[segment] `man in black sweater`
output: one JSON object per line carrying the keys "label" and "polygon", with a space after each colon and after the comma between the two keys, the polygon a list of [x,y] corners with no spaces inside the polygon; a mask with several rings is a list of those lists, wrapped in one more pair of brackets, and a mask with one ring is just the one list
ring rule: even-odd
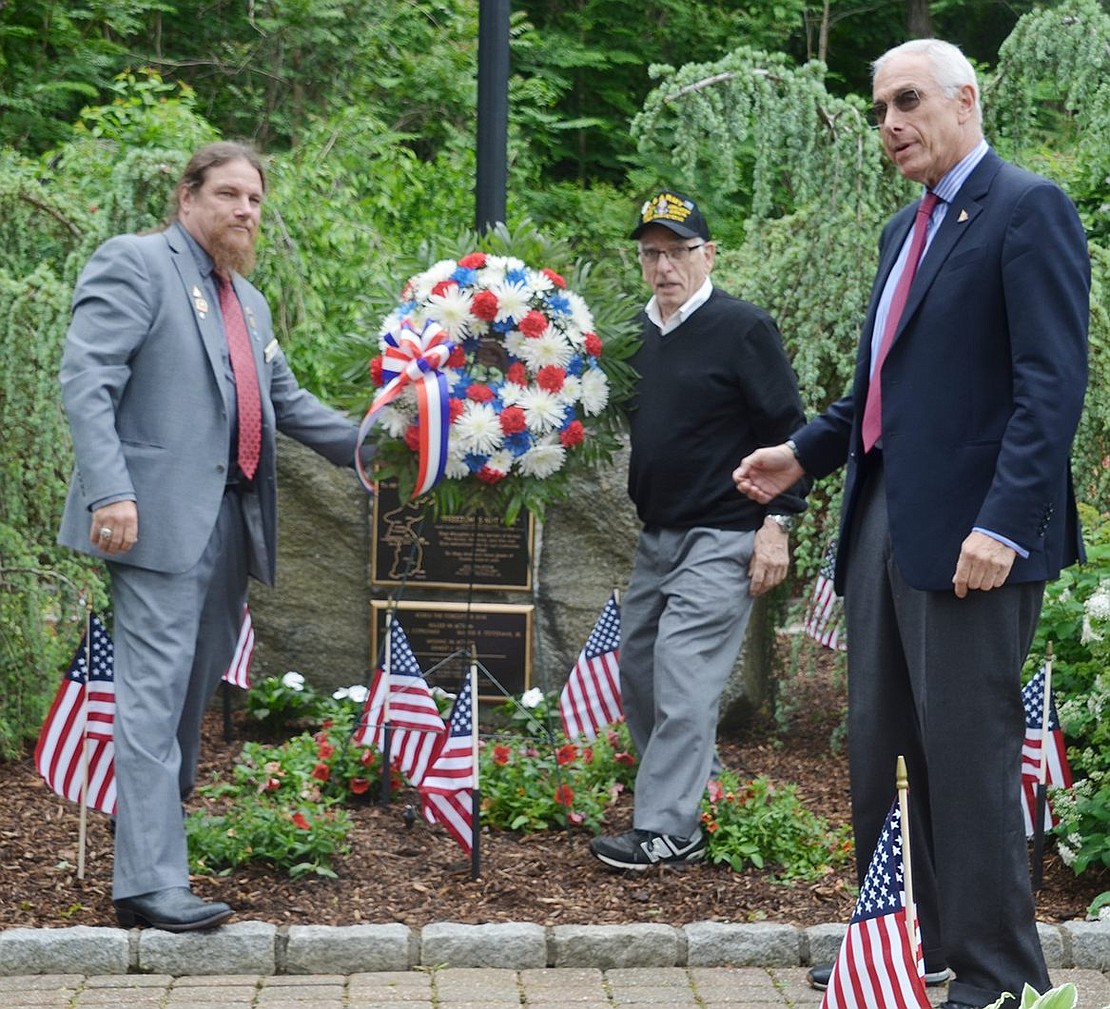
{"label": "man in black sweater", "polygon": [[763,311],[714,287],[710,280],[715,250],[705,218],[690,198],[665,190],[644,204],[632,238],[638,240],[643,276],[653,294],[643,313],[643,342],[632,362],[640,377],[630,413],[631,449],[629,492],[643,524],[630,583],[622,608],[621,685],[623,708],[640,760],[635,792],[634,829],[620,836],[594,838],[590,849],[605,865],[640,870],[653,864],[697,861],[705,855],[705,840],[699,826],[699,803],[714,767],[718,702],[743,640],[754,598],[781,583],[788,567],[788,534],[804,503],[804,481],[763,506],[737,493],[731,470],[756,447],[780,443],[805,420],[796,381],[774,321]]}

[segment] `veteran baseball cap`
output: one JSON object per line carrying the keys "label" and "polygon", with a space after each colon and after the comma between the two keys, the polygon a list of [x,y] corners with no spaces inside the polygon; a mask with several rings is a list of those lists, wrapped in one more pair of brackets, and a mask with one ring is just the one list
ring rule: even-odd
{"label": "veteran baseball cap", "polygon": [[711,240],[707,222],[694,201],[680,194],[665,190],[646,201],[641,208],[639,222],[629,237],[637,240],[648,226],[657,224],[669,229],[682,238],[700,238],[707,242]]}

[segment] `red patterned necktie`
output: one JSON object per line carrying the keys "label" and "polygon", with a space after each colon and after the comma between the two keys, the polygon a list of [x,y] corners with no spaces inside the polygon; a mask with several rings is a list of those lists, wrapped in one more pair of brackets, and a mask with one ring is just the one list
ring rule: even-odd
{"label": "red patterned necktie", "polygon": [[259,464],[261,449],[261,399],[255,362],[241,306],[229,279],[217,275],[220,305],[233,373],[235,378],[238,416],[238,465],[248,480],[253,479]]}
{"label": "red patterned necktie", "polygon": [[909,253],[891,300],[876,361],[872,370],[862,422],[862,434],[864,451],[869,453],[881,435],[881,388],[880,373],[905,307],[909,291],[923,253],[929,219],[939,198],[932,192],[927,192],[917,210]]}

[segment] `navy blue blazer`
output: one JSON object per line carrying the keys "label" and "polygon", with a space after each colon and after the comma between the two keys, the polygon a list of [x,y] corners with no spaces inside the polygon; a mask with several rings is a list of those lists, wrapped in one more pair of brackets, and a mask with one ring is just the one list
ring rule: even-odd
{"label": "navy blue blazer", "polygon": [[[1083,555],[1068,456],[1081,412],[1087,379],[1090,266],[1086,237],[1073,204],[1054,183],[1009,164],[989,150],[956,195],[915,276],[903,316],[882,369],[883,459],[893,558],[906,581],[916,589],[950,591],[962,542],[975,526],[990,530],[1028,549],[1028,558],[1017,557],[1008,582],[1048,581]],[[880,294],[913,221],[917,203],[901,209],[882,230],[879,264],[858,355],[852,390],[794,436],[806,472],[821,478],[847,462],[836,576],[838,591],[843,589],[845,563],[851,552],[850,531],[861,484],[861,420],[869,382],[870,338]]]}

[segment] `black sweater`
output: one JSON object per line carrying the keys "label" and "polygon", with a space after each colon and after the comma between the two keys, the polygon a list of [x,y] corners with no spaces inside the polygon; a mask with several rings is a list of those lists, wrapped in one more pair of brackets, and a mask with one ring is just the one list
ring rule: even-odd
{"label": "black sweater", "polygon": [[804,486],[798,485],[765,507],[738,493],[730,475],[742,458],[758,447],[782,443],[805,423],[795,377],[773,319],[757,307],[714,288],[709,300],[666,336],[643,314],[643,344],[631,360],[640,377],[630,408],[631,446],[629,493],[645,526],[683,528],[699,526],[748,531],[759,527],[767,513],[796,513],[804,509]]}

